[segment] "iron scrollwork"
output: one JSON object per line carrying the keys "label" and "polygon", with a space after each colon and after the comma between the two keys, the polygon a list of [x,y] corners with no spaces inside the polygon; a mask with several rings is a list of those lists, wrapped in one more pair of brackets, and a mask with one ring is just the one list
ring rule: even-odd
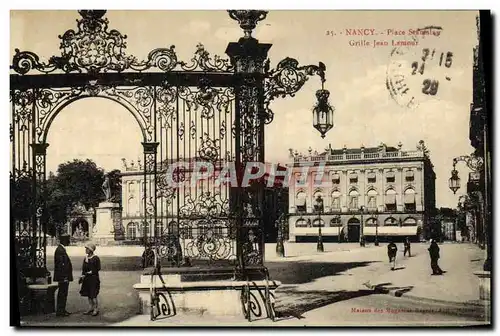
{"label": "iron scrollwork", "polygon": [[47,63],[42,61],[38,55],[30,51],[22,51],[16,48],[13,58],[11,68],[15,72],[21,75],[27,74],[31,71],[36,71],[46,74],[59,70],[65,73],[86,73],[93,74],[109,72],[123,72],[128,70],[142,72],[151,69],[156,69],[163,72],[169,72],[178,67],[183,70],[191,71],[198,68],[204,71],[221,72],[231,72],[233,68],[229,61],[216,55],[212,58],[202,44],[198,44],[195,54],[190,63],[179,61],[173,45],[168,48],[158,48],[149,52],[146,60],[139,60],[134,56],[125,54],[127,36],[114,29],[109,29],[109,20],[104,17],[106,10],[80,10],[79,13],[82,18],[77,20],[77,29],[67,30],[63,35],[59,35],[61,55],[50,57]]}
{"label": "iron scrollwork", "polygon": [[293,97],[303,86],[310,76],[317,75],[320,77],[322,83],[326,82],[325,75],[326,67],[324,63],[319,62],[319,65],[313,65],[299,66],[299,62],[295,59],[287,57],[278,63],[277,67],[267,73],[267,77],[265,83],[265,92],[264,107],[266,114],[265,123],[268,124],[273,121],[273,113],[269,106],[272,100],[279,97],[284,98],[288,96]]}

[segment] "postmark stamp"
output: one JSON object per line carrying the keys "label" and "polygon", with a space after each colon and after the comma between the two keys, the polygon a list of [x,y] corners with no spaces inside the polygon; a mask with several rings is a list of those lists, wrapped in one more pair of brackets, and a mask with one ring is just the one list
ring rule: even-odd
{"label": "postmark stamp", "polygon": [[419,103],[430,98],[438,97],[440,86],[445,85],[446,81],[451,81],[451,77],[446,70],[452,67],[453,61],[453,52],[448,50],[440,50],[439,45],[433,41],[441,35],[442,28],[438,26],[428,26],[416,30],[412,38],[415,43],[398,46],[392,49],[389,58],[389,62],[386,74],[386,85],[392,99],[396,101],[400,106],[411,108],[417,107]]}

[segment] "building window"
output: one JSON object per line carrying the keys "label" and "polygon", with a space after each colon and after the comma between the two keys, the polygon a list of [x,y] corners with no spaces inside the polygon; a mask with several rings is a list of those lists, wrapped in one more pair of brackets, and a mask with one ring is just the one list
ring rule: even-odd
{"label": "building window", "polygon": [[364,226],[376,226],[377,224],[377,219],[372,217],[373,218],[368,218],[366,221],[366,225]]}
{"label": "building window", "polygon": [[368,191],[367,196],[367,208],[370,210],[376,210],[377,208],[377,192],[374,190],[372,189]]}
{"label": "building window", "polygon": [[359,195],[357,191],[353,190],[349,193],[349,209],[353,210],[357,210],[358,208],[358,197]]}
{"label": "building window", "polygon": [[164,231],[164,227],[162,222],[157,222],[156,226],[155,227],[155,236],[158,237],[163,236],[161,235],[167,234],[162,231]]}
{"label": "building window", "polygon": [[384,222],[384,226],[396,226],[398,225],[398,221],[394,218],[392,217],[387,218]]}
{"label": "building window", "polygon": [[143,222],[142,225],[142,235],[143,237],[151,235],[150,234],[149,223],[145,222]]}
{"label": "building window", "polygon": [[406,190],[404,194],[404,203],[405,211],[414,211],[416,210],[415,197],[415,193],[414,189],[410,188]]}
{"label": "building window", "polygon": [[299,191],[296,196],[296,208],[297,212],[306,212],[306,193],[302,191]]}
{"label": "building window", "polygon": [[319,212],[318,211],[322,212],[324,209],[324,203],[323,196],[321,191],[318,191],[314,193],[313,200],[313,207],[315,212]]}
{"label": "building window", "polygon": [[397,210],[396,197],[396,193],[393,189],[389,189],[386,191],[385,200],[385,205],[386,211],[395,211]]}
{"label": "building window", "polygon": [[408,170],[407,172],[406,170],[405,177],[405,181],[408,182],[413,182],[414,180],[414,172],[412,170]]}
{"label": "building window", "polygon": [[308,224],[306,220],[302,218],[300,219],[298,219],[295,224],[295,227],[308,227]]}
{"label": "building window", "polygon": [[333,174],[332,177],[332,183],[333,185],[337,185],[340,184],[340,175],[338,174]]}
{"label": "building window", "polygon": [[324,227],[325,225],[325,223],[323,219],[320,219],[318,218],[313,220],[312,225],[314,227],[319,227],[321,224],[321,227]]}
{"label": "building window", "polygon": [[132,222],[127,225],[127,239],[131,240],[135,240],[137,237],[137,225],[134,223]]}
{"label": "building window", "polygon": [[367,176],[367,182],[370,183],[376,183],[376,173],[374,172],[369,172]]}
{"label": "building window", "polygon": [[406,218],[403,222],[403,226],[416,226],[417,224],[416,220],[414,218],[410,217]]}
{"label": "building window", "polygon": [[332,200],[332,204],[331,205],[332,211],[336,211],[340,210],[340,196],[341,196],[340,192],[336,191],[334,191],[331,196]]}
{"label": "building window", "polygon": [[355,173],[351,173],[349,176],[349,183],[353,184],[357,184],[358,182],[358,175]]}
{"label": "building window", "polygon": [[387,171],[386,178],[386,182],[389,183],[394,183],[395,181],[395,173],[391,171],[389,171],[388,173]]}

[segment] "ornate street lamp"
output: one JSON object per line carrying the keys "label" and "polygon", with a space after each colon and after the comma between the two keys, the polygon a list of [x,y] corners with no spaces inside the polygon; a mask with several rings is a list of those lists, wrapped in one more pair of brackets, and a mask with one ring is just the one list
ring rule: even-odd
{"label": "ornate street lamp", "polygon": [[361,247],[365,247],[364,227],[363,216],[363,215],[365,212],[366,208],[363,206],[361,206],[359,210],[360,210],[361,216],[360,234],[360,245]]}
{"label": "ornate street lamp", "polygon": [[324,252],[324,247],[322,239],[322,225],[321,214],[323,210],[323,200],[321,196],[322,195],[318,195],[315,201],[314,208],[315,212],[317,212],[318,216],[318,234],[317,251],[320,252]]}
{"label": "ornate street lamp", "polygon": [[[322,89],[316,92],[317,102],[313,110],[313,125],[320,133],[322,138],[325,138],[325,134],[333,127],[333,118],[334,108],[329,104],[328,99],[330,94],[329,91],[323,88],[324,81],[322,78]],[[319,64],[321,69],[326,69],[325,65],[320,62]]]}
{"label": "ornate street lamp", "polygon": [[460,178],[458,175],[458,171],[455,169],[454,168],[451,172],[451,176],[449,180],[449,188],[452,190],[455,195],[456,193],[456,192],[460,187]]}

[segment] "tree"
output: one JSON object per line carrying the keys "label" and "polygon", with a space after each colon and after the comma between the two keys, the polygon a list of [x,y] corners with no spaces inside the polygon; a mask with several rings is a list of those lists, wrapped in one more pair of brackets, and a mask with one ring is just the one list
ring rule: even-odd
{"label": "tree", "polygon": [[79,203],[83,204],[87,209],[97,207],[100,201],[102,201],[104,196],[101,187],[104,180],[104,174],[102,169],[97,167],[93,161],[88,159],[84,161],[74,159],[72,162],[67,162],[59,165],[56,176],[50,172],[46,185],[46,207],[48,214],[48,221],[47,234],[54,235],[60,233],[63,226],[68,221],[68,217],[72,209]]}
{"label": "tree", "polygon": [[121,174],[120,170],[116,169],[108,173],[110,184],[112,199],[115,202],[120,204],[121,206],[122,198]]}

